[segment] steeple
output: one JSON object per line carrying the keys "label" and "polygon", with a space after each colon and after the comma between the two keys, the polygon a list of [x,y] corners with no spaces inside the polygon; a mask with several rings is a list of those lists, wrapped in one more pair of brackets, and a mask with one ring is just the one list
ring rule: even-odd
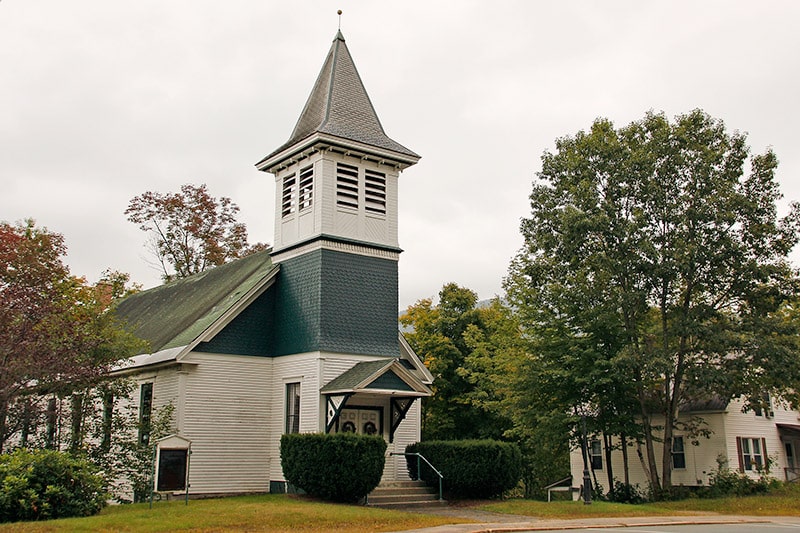
{"label": "steeple", "polygon": [[386,135],[356,68],[341,31],[337,32],[317,79],[289,140],[262,160],[256,166],[261,170],[270,170],[297,153],[319,142],[334,144],[346,148],[358,149],[380,160],[391,161],[401,169],[419,161],[419,155],[393,140]]}

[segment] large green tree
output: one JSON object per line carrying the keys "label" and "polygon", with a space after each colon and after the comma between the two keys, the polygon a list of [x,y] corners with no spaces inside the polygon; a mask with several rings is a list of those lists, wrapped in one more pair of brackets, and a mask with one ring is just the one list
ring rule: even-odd
{"label": "large green tree", "polygon": [[496,300],[487,306],[478,306],[477,293],[449,282],[440,291],[438,304],[434,305],[431,299],[424,299],[409,307],[400,320],[406,330],[405,337],[435,377],[432,388],[435,394],[423,401],[423,439],[501,438],[510,425],[510,420],[502,411],[503,390],[497,386],[497,376],[504,374],[505,359],[499,354],[508,352],[519,334],[506,310]]}
{"label": "large green tree", "polygon": [[[602,414],[614,389],[632,398],[646,453],[646,468],[655,495],[671,486],[671,443],[681,409],[691,400],[716,395],[726,398],[741,396],[757,401],[765,391],[796,404],[800,385],[800,353],[797,349],[798,324],[788,306],[797,289],[797,278],[786,257],[799,238],[800,210],[794,203],[783,218],[778,216],[777,202],[781,197],[775,177],[778,160],[771,151],[751,156],[744,134],[727,132],[723,122],[697,110],[671,120],[656,112],[617,130],[609,120],[597,119],[589,131],[558,139],[555,152],[546,152],[531,194],[531,216],[521,223],[525,246],[511,264],[506,284],[507,294],[538,351],[537,367],[552,379],[564,378],[564,410],[573,413],[580,407],[595,416]],[[625,422],[633,415],[627,407],[615,418]],[[656,458],[654,441],[663,441],[664,453]]]}

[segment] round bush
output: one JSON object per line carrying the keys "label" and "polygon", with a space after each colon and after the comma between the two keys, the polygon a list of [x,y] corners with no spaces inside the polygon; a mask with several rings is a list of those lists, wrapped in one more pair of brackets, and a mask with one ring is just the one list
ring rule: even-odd
{"label": "round bush", "polygon": [[[411,444],[406,449],[406,453],[420,453],[444,476],[443,486],[449,497],[464,498],[490,498],[500,496],[506,491],[516,487],[522,475],[523,460],[521,452],[515,444],[491,440],[464,440],[462,441],[430,441]],[[438,485],[439,479],[437,475],[422,462],[421,477],[427,484],[434,486]],[[417,464],[416,457],[408,456],[409,473],[413,479],[417,479]]]}
{"label": "round bush", "polygon": [[281,439],[281,463],[284,475],[287,481],[310,495],[324,499],[340,502],[355,502],[369,494],[379,483],[382,476],[385,460],[386,443],[382,437],[341,433],[328,435],[322,434],[284,434]]}
{"label": "round bush", "polygon": [[51,519],[78,516],[89,516],[97,513],[105,506],[106,502],[103,479],[89,462],[61,452],[46,450],[29,451],[24,449],[18,449],[12,453],[0,455],[0,522]]}

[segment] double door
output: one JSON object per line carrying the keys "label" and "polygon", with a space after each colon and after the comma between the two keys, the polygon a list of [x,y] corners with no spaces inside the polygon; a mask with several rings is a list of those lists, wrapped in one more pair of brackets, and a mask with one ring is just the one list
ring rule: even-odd
{"label": "double door", "polygon": [[381,416],[381,409],[346,408],[341,411],[339,422],[339,432],[345,432],[371,435],[378,434],[382,431]]}

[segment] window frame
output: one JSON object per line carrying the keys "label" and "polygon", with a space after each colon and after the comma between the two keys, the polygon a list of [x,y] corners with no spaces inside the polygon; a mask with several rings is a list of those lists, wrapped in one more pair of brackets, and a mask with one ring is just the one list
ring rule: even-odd
{"label": "window frame", "polygon": [[603,470],[603,457],[602,442],[598,439],[594,438],[589,441],[588,450],[589,461],[591,470]]}
{"label": "window frame", "polygon": [[740,472],[755,472],[768,471],[766,440],[764,437],[737,437],[736,439],[739,462],[739,468]]}
{"label": "window frame", "polygon": [[686,470],[686,464],[685,441],[683,435],[673,435],[672,440],[671,458],[673,470]]}
{"label": "window frame", "polygon": [[287,434],[300,433],[301,406],[301,397],[302,395],[301,382],[297,381],[285,383],[285,400],[284,419],[285,417],[284,432]]}
{"label": "window frame", "polygon": [[154,383],[152,382],[145,382],[140,384],[139,409],[139,418],[138,441],[140,445],[149,445],[152,429],[152,416],[154,387]]}

